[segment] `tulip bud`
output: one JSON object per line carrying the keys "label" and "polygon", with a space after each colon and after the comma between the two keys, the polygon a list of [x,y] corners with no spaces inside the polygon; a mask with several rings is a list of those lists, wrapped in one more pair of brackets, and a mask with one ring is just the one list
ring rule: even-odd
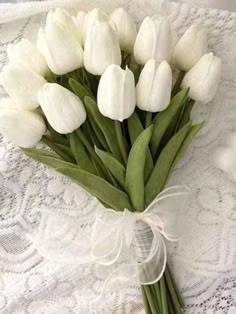
{"label": "tulip bud", "polygon": [[121,50],[131,53],[132,53],[137,34],[136,24],[135,23],[132,17],[122,8],[117,8],[119,9],[114,10],[111,15],[110,18],[118,35],[120,44]]}
{"label": "tulip bud", "polygon": [[82,11],[80,11],[78,12],[76,17],[72,17],[73,20],[77,27],[77,30],[79,38],[79,40],[80,44],[83,48],[84,44],[83,31],[85,18],[86,16],[86,12]]}
{"label": "tulip bud", "polygon": [[207,31],[201,28],[197,25],[192,25],[184,34],[180,39],[177,44],[175,48],[174,55],[174,62],[177,68],[184,71],[189,71],[200,59],[203,55],[207,53]]}
{"label": "tulip bud", "polygon": [[96,22],[94,26],[88,31],[86,40],[85,44],[84,55],[84,64],[87,71],[95,75],[102,75],[109,65],[114,64],[121,65],[121,54],[118,37],[110,25],[106,22]]}
{"label": "tulip bud", "polygon": [[84,20],[83,32],[83,36],[84,42],[85,42],[87,34],[91,27],[93,27],[97,21],[104,22],[108,22],[108,15],[100,9],[98,8],[96,8],[89,12],[88,12]]}
{"label": "tulip bud", "polygon": [[26,148],[32,147],[36,145],[40,140],[43,135],[46,131],[46,127],[45,123],[43,119],[39,113],[22,109],[17,106],[13,103],[11,99],[3,99],[0,104],[0,133],[9,140],[13,142],[17,145]]}
{"label": "tulip bud", "polygon": [[146,17],[142,23],[137,36],[134,48],[134,56],[136,60],[139,64],[143,64],[143,65],[151,59],[154,59],[160,63],[161,61],[165,60],[168,62],[170,61],[173,53],[173,44],[174,36],[169,21],[164,17],[155,16],[151,17]]}
{"label": "tulip bud", "polygon": [[105,116],[111,119],[121,121],[130,117],[134,111],[136,103],[135,90],[135,82],[133,73],[127,68],[124,70],[116,65],[110,65],[102,76],[99,83],[97,99],[98,103],[98,107],[101,113]]}
{"label": "tulip bud", "polygon": [[78,128],[83,124],[86,119],[86,113],[83,104],[79,98],[67,89],[58,84],[52,83],[46,83],[41,89],[38,94],[38,100],[41,107],[49,123],[58,133],[63,134],[67,134],[72,132]]}
{"label": "tulip bud", "polygon": [[30,41],[26,39],[22,39],[21,41],[16,44],[12,44],[7,46],[8,57],[10,61],[11,62],[21,64],[42,76],[46,76],[46,75],[48,71],[48,67],[45,60],[43,56],[40,52]]}
{"label": "tulip bud", "polygon": [[153,59],[152,59],[147,62],[142,71],[140,75],[138,83],[136,88],[137,100],[137,106],[142,110],[152,112],[157,112],[162,111],[166,109],[170,102],[171,97],[172,79],[172,73],[171,69],[169,65],[166,61],[162,61],[160,65]]}
{"label": "tulip bud", "polygon": [[221,59],[220,59],[213,55],[213,53],[210,53],[203,56],[193,68],[186,74],[184,78],[181,86],[184,88],[189,87],[191,92],[189,94],[192,99],[199,102],[206,103],[210,102],[214,97],[216,93],[221,76],[221,72],[222,64]]}
{"label": "tulip bud", "polygon": [[10,63],[4,67],[1,76],[1,83],[9,95],[15,103],[20,105],[22,108],[31,110],[35,109],[39,106],[37,98],[37,94],[42,85],[46,83],[46,80],[35,72],[34,72],[22,65]]}
{"label": "tulip bud", "polygon": [[83,66],[83,51],[80,42],[81,39],[77,27],[72,18],[65,10],[60,9],[56,9],[55,12],[50,11],[48,14],[45,28],[39,30],[38,37],[38,47],[44,56],[46,60],[48,65],[52,72],[58,75],[62,75],[75,70]]}

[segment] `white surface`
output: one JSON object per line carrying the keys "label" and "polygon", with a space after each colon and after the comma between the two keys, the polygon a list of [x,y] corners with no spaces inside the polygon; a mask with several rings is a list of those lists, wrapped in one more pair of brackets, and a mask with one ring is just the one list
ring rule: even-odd
{"label": "white surface", "polygon": [[217,8],[225,10],[234,11],[236,11],[236,5],[235,0],[176,0],[176,2],[187,3],[196,6],[202,7]]}
{"label": "white surface", "polygon": [[[227,131],[236,129],[236,113],[235,102],[236,90],[235,47],[236,15],[225,11],[190,8],[185,5],[171,4],[169,14],[170,18],[179,35],[192,23],[200,23],[209,29],[209,44],[211,49],[222,58],[224,67],[221,83],[216,98],[208,105],[195,105],[193,117],[195,121],[206,120],[205,127],[188,151],[184,158],[178,165],[170,184],[185,184],[192,188],[192,195],[188,205],[183,223],[185,238],[176,245],[169,247],[169,257],[187,306],[187,314],[234,314],[236,310],[236,195],[235,191],[236,185],[219,170],[212,165],[211,156],[213,151]],[[104,279],[98,266],[91,268],[54,263],[42,258],[32,244],[27,234],[30,229],[37,225],[40,219],[40,210],[45,207],[57,211],[69,213],[85,228],[89,228],[95,212],[99,207],[98,203],[78,186],[51,170],[26,158],[18,148],[2,138],[0,145],[0,266],[1,273],[0,286],[0,312],[4,314],[48,314],[52,313],[63,314],[73,314],[96,313],[100,314],[143,313],[142,301],[138,287],[129,287],[111,295],[94,309],[88,308],[89,301],[96,297]],[[0,31],[0,57],[1,67],[7,62],[5,49],[8,43],[16,42],[24,36],[34,40],[38,28],[44,21],[44,15],[38,15],[28,19],[23,19],[2,25]],[[139,22],[144,16],[156,12],[157,2],[153,0],[133,0],[126,6]],[[0,6],[0,20],[12,17],[20,17],[48,8],[48,4],[40,3],[40,5],[28,4],[12,11]],[[72,6],[73,1],[59,1]],[[56,2],[52,1],[49,6]]]}

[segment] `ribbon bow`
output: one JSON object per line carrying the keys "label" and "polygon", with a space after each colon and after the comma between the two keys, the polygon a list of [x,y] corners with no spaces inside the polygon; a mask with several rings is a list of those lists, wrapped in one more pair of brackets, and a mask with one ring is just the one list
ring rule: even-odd
{"label": "ribbon bow", "polygon": [[75,218],[68,215],[47,211],[43,211],[43,214],[39,230],[34,234],[30,236],[38,250],[44,257],[54,261],[72,264],[80,264],[97,263],[108,266],[115,265],[115,270],[111,272],[104,284],[103,291],[107,288],[111,291],[111,286],[119,287],[120,282],[138,280],[141,285],[149,285],[157,282],[162,276],[166,266],[166,249],[165,240],[172,241],[178,241],[180,238],[180,230],[183,210],[187,195],[189,191],[185,186],[174,186],[164,190],[158,196],[146,209],[144,212],[131,212],[126,209],[122,212],[118,212],[111,209],[104,209],[96,218],[90,233],[82,228]]}

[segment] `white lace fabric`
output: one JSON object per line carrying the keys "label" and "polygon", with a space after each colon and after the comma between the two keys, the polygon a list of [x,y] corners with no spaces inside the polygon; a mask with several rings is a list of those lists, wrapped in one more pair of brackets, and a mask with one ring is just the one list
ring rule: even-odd
{"label": "white lace fabric", "polygon": [[[200,23],[209,29],[209,48],[223,60],[223,71],[222,80],[215,99],[207,105],[195,104],[193,119],[197,122],[205,120],[205,126],[178,165],[168,185],[183,184],[189,186],[192,192],[183,221],[184,238],[176,244],[168,246],[168,257],[187,307],[187,314],[236,314],[236,185],[223,173],[214,167],[211,160],[213,151],[228,131],[236,130],[236,109],[235,105],[236,91],[236,41],[236,14],[225,11],[195,8],[172,2],[167,13],[180,36],[191,23]],[[95,213],[101,207],[97,201],[77,185],[54,171],[25,157],[19,148],[1,138],[0,143],[0,314],[38,314],[42,313],[73,314],[95,313],[99,314],[144,313],[139,286],[132,286],[110,294],[97,306],[89,307],[90,301],[98,296],[99,289],[104,280],[99,264],[89,267],[57,263],[44,259],[35,248],[28,236],[28,232],[37,226],[41,217],[40,210],[47,208],[72,215],[77,222],[86,229],[91,227]],[[7,44],[19,41],[24,36],[34,41],[39,27],[45,20],[45,13],[29,16],[34,13],[46,11],[50,8],[60,5],[75,11],[88,5],[106,5],[109,1],[69,1],[58,0],[36,3],[28,3],[17,6],[0,5],[0,60],[1,68],[7,62],[6,49]],[[131,1],[111,1],[118,5],[123,4],[139,23],[146,15],[154,14],[159,8],[158,0],[133,0]],[[0,96],[4,97],[4,91],[0,88]]]}

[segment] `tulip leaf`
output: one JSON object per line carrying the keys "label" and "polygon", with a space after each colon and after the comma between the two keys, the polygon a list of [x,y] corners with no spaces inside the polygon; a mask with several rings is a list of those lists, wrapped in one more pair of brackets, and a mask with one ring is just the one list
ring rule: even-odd
{"label": "tulip leaf", "polygon": [[195,103],[195,101],[191,99],[187,102],[187,103],[185,107],[184,111],[179,122],[178,129],[181,129],[185,124],[189,122],[191,116],[191,112],[193,107]]}
{"label": "tulip leaf", "polygon": [[148,145],[150,141],[152,134],[153,129],[153,125],[152,125],[141,133],[136,140],[131,149],[129,156],[127,165],[125,182],[126,186],[128,192],[133,206],[136,210],[141,211],[144,209],[144,171]]}
{"label": "tulip leaf", "polygon": [[106,204],[111,208],[115,210],[122,211],[125,209],[131,210],[131,205],[127,194],[118,189],[103,179],[80,169],[73,169],[69,167],[65,167],[57,170],[61,173],[69,177],[74,181],[78,183],[82,187]]}
{"label": "tulip leaf", "polygon": [[131,206],[127,194],[114,187],[103,179],[87,172],[83,170],[78,166],[67,162],[59,158],[55,158],[56,154],[49,152],[45,150],[35,149],[29,149],[21,148],[27,156],[33,159],[53,168],[57,171],[71,178],[82,187],[99,199],[99,200],[105,207],[109,207],[118,210],[131,209]]}
{"label": "tulip leaf", "polygon": [[92,129],[96,136],[98,140],[102,146],[106,151],[109,151],[109,148],[106,142],[106,140],[101,130],[96,124],[93,119],[90,119],[89,123],[91,124]]}
{"label": "tulip leaf", "polygon": [[148,182],[145,188],[145,205],[148,206],[161,191],[164,187],[172,168],[172,166],[180,148],[184,141],[187,135],[191,128],[191,122],[187,124],[173,136],[162,151],[154,167],[154,169]]}
{"label": "tulip leaf", "polygon": [[128,121],[128,125],[129,133],[132,146],[136,140],[141,133],[142,133],[144,129],[142,124],[136,112],[134,112],[131,117],[126,121]]}
{"label": "tulip leaf", "polygon": [[44,136],[43,135],[42,141],[55,152],[63,159],[68,162],[73,163],[75,163],[75,159],[74,159],[72,154],[69,148],[69,147],[59,144],[57,144],[50,140],[48,137]]}
{"label": "tulip leaf", "polygon": [[118,182],[123,189],[125,189],[125,174],[126,170],[124,166],[116,159],[109,153],[108,153],[97,148],[95,148],[95,150],[98,155],[103,162],[105,166],[111,173]]}
{"label": "tulip leaf", "polygon": [[67,162],[63,160],[54,153],[46,150],[38,149],[26,148],[22,148],[22,149],[27,156],[46,165],[51,167],[57,170],[58,169],[62,167],[70,167],[74,169],[76,169],[79,167],[71,163]]}
{"label": "tulip leaf", "polygon": [[122,157],[119,148],[116,137],[116,134],[113,121],[103,116],[99,111],[97,105],[95,101],[89,97],[85,97],[85,107],[90,120],[93,121],[99,127],[103,134],[105,138],[110,150],[112,154],[117,160],[122,161]]}
{"label": "tulip leaf", "polygon": [[77,163],[80,167],[82,169],[91,173],[96,174],[96,170],[83,144],[80,139],[75,132],[74,132],[69,135],[70,143],[71,150],[74,157]]}
{"label": "tulip leaf", "polygon": [[81,126],[83,132],[88,140],[90,141],[91,145],[101,147],[101,145],[92,129],[90,125],[90,123],[87,119],[82,126],[82,128]]}
{"label": "tulip leaf", "polygon": [[[136,112],[134,112],[132,116],[128,119],[128,126],[131,143],[133,145],[136,140],[141,133],[142,133],[144,129],[140,120]],[[147,152],[145,168],[145,183],[148,180],[152,172],[154,166],[152,156],[149,148],[148,147]]]}
{"label": "tulip leaf", "polygon": [[68,140],[65,135],[63,135],[57,132],[53,129],[49,123],[47,123],[47,128],[50,134],[50,138],[51,137],[53,142],[67,146],[69,146]]}
{"label": "tulip leaf", "polygon": [[69,79],[69,84],[73,92],[80,98],[82,102],[84,102],[84,98],[87,96],[94,98],[94,97],[91,91],[85,87],[79,82],[76,80],[72,78]]}
{"label": "tulip leaf", "polygon": [[167,109],[159,113],[155,122],[154,127],[153,133],[150,145],[151,145],[151,150],[153,158],[156,156],[159,146],[160,142],[168,128],[184,104],[188,96],[189,91],[190,90],[186,89],[180,92],[171,100],[170,104]]}
{"label": "tulip leaf", "polygon": [[175,165],[176,165],[179,160],[183,155],[191,143],[193,139],[199,132],[202,128],[204,124],[204,122],[197,124],[192,126],[190,130],[184,140],[178,152],[174,162],[172,166],[173,169]]}

